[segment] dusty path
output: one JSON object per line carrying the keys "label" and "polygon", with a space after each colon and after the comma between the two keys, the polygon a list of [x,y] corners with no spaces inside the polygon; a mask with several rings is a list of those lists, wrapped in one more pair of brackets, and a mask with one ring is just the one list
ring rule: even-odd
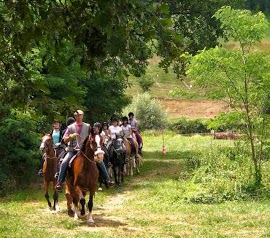
{"label": "dusty path", "polygon": [[161,102],[164,108],[167,112],[171,118],[187,117],[188,118],[211,118],[221,112],[228,112],[229,110],[228,104],[224,102],[211,100],[187,100],[165,99],[159,99]]}

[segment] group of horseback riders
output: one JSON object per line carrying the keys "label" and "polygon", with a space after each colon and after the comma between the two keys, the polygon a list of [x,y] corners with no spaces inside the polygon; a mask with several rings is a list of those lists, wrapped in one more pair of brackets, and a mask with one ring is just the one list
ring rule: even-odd
{"label": "group of horseback riders", "polygon": [[[142,138],[137,129],[138,125],[133,113],[129,112],[128,117],[124,116],[121,121],[121,125],[119,125],[119,120],[115,117],[111,118],[110,123],[104,122],[102,123],[96,122],[91,129],[90,124],[83,122],[84,111],[80,110],[74,111],[74,117],[69,117],[66,122],[67,128],[63,131],[60,130],[60,122],[55,120],[51,133],[54,146],[57,152],[56,154],[58,158],[62,158],[62,162],[59,171],[56,175],[57,181],[55,188],[58,192],[62,192],[64,181],[70,162],[82,147],[85,140],[88,136],[91,130],[92,129],[95,134],[101,136],[102,149],[105,155],[105,160],[97,161],[97,165],[101,175],[104,179],[107,188],[114,186],[114,182],[112,181],[107,169],[112,165],[110,159],[113,153],[113,144],[115,139],[119,136],[121,136],[131,144],[135,151],[135,158],[139,157],[139,152],[143,145]],[[38,174],[42,174],[42,170],[40,170]],[[128,157],[124,155],[126,159]]]}

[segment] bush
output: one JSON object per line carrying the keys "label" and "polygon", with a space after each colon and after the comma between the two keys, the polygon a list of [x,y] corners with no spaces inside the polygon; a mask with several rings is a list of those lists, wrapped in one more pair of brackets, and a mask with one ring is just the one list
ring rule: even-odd
{"label": "bush", "polygon": [[245,126],[245,122],[242,120],[241,119],[243,116],[243,114],[239,112],[231,112],[227,113],[219,113],[215,118],[210,120],[208,124],[208,128],[217,131],[240,131],[244,130]]}
{"label": "bush", "polygon": [[[39,143],[38,136],[35,131],[36,127],[34,122],[29,114],[10,110],[7,112],[5,107],[5,112],[7,113],[2,119],[0,125],[0,142],[0,157],[1,161],[0,174],[0,195],[3,196],[19,187],[26,187],[32,180],[36,174],[38,161],[37,159],[40,155],[38,149]],[[0,111],[4,110],[0,107]]]}
{"label": "bush", "polygon": [[135,113],[135,117],[139,122],[139,128],[140,130],[153,129],[163,129],[166,127],[167,123],[166,114],[162,108],[162,107],[159,101],[150,97],[149,93],[145,93],[134,97],[132,102],[128,107],[124,109],[124,114],[129,114],[127,113],[131,111]]}
{"label": "bush", "polygon": [[193,203],[205,203],[209,204],[225,202],[225,201],[269,198],[270,190],[269,184],[270,178],[269,172],[270,166],[270,161],[263,161],[262,166],[263,182],[264,186],[260,187],[255,187],[253,183],[254,179],[254,174],[252,168],[252,164],[249,159],[250,153],[246,145],[246,141],[239,141],[234,142],[234,146],[213,146],[200,155],[191,157],[188,157],[186,163],[190,172],[194,175],[185,184],[185,189],[184,200]]}
{"label": "bush", "polygon": [[151,88],[153,85],[155,81],[154,80],[154,79],[149,76],[148,77],[144,76],[140,78],[139,79],[139,84],[143,91],[143,92],[147,92],[151,90]]}
{"label": "bush", "polygon": [[170,123],[169,128],[177,133],[184,134],[202,133],[206,133],[209,132],[206,122],[199,119],[194,119],[196,120],[182,118],[171,124]]}

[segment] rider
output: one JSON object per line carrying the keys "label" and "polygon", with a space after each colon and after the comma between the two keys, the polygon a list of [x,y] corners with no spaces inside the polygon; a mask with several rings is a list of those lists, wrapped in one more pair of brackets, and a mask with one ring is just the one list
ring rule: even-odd
{"label": "rider", "polygon": [[137,127],[138,127],[137,121],[134,117],[134,113],[132,112],[131,111],[128,115],[129,119],[128,122],[131,126],[132,131],[135,135],[139,145],[139,148],[142,148],[143,144],[142,138],[138,131]]}
{"label": "rider", "polygon": [[121,127],[118,124],[118,119],[116,118],[112,118],[111,122],[112,124],[113,125],[109,126],[108,131],[108,135],[111,140],[108,142],[107,147],[109,151],[110,149],[110,148],[114,139],[116,139],[116,135],[121,135],[121,136],[123,135],[123,131]]}
{"label": "rider", "polygon": [[[102,172],[102,176],[104,177],[106,182],[105,184],[107,188],[114,186],[114,184],[111,180],[105,165],[104,161],[102,160],[97,162],[97,166],[99,167],[101,172]],[[93,126],[93,130],[96,135],[101,135],[101,138],[102,136],[102,125],[98,122],[96,122]],[[106,149],[104,145],[103,146],[104,138],[102,138],[102,142],[102,150],[105,151],[106,157],[108,157],[108,153],[106,153]]]}
{"label": "rider", "polygon": [[60,143],[62,139],[63,134],[62,136],[62,131],[60,129],[60,122],[57,120],[55,120],[53,126],[53,130],[51,132],[53,141],[53,145],[55,149],[56,148],[59,142]]}
{"label": "rider", "polygon": [[[109,152],[110,158],[112,157],[113,152],[112,148],[113,144],[113,142],[116,138],[117,135],[124,136],[124,133],[122,129],[118,124],[118,119],[116,118],[112,118],[111,121],[112,125],[109,128],[109,136],[111,140],[110,139],[107,145],[107,148]],[[128,158],[127,154],[127,151],[125,146],[123,143],[123,152],[125,156],[125,161],[126,163]]]}
{"label": "rider", "polygon": [[[58,148],[58,145],[60,145],[62,138],[63,134],[61,130],[60,129],[60,121],[56,120],[54,120],[53,127],[53,128],[50,132],[51,136],[52,134],[53,144],[53,148],[56,149]],[[38,175],[40,175],[40,177],[43,173],[43,168],[42,170],[44,161],[43,155],[40,161],[40,166],[41,166],[39,170]],[[58,153],[57,154],[58,156]]]}
{"label": "rider", "polygon": [[107,144],[108,143],[109,135],[108,123],[107,122],[103,122],[102,125],[102,129],[101,136],[102,136],[104,140],[104,144]]}
{"label": "rider", "polygon": [[[64,139],[62,138],[60,147],[64,149],[65,150],[61,151],[57,157],[57,158],[61,160],[62,159],[64,158],[67,153],[66,149],[67,145],[64,141]],[[62,135],[64,135],[66,131],[67,130],[69,125],[73,124],[75,121],[76,120],[72,117],[69,117],[66,121],[66,127],[65,125],[63,132],[62,130]],[[55,174],[55,178],[57,179],[59,175],[59,171]]]}
{"label": "rider", "polygon": [[64,179],[68,168],[69,162],[73,156],[77,154],[78,151],[81,147],[84,141],[88,136],[91,129],[91,125],[83,122],[83,118],[84,112],[81,110],[76,110],[74,114],[75,120],[76,120],[74,124],[69,125],[63,137],[64,142],[68,145],[67,150],[68,152],[64,158],[61,165],[59,172],[59,176],[57,180],[56,190],[60,192],[62,191]]}
{"label": "rider", "polygon": [[122,123],[121,127],[124,133],[124,135],[129,142],[134,145],[135,149],[136,149],[136,153],[135,157],[137,158],[139,156],[138,153],[138,144],[136,138],[133,137],[135,137],[132,131],[131,127],[132,126],[128,124],[128,119],[126,116],[122,118]]}

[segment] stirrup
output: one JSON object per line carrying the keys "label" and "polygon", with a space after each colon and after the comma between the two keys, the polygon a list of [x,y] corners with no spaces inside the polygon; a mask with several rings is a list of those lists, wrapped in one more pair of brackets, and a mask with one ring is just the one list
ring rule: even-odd
{"label": "stirrup", "polygon": [[43,170],[41,168],[38,172],[38,176],[42,176],[43,174]]}
{"label": "stirrup", "polygon": [[59,176],[59,172],[57,172],[54,176],[55,179],[58,179]]}
{"label": "stirrup", "polygon": [[61,193],[62,192],[63,186],[62,182],[58,182],[55,187],[56,191]]}

